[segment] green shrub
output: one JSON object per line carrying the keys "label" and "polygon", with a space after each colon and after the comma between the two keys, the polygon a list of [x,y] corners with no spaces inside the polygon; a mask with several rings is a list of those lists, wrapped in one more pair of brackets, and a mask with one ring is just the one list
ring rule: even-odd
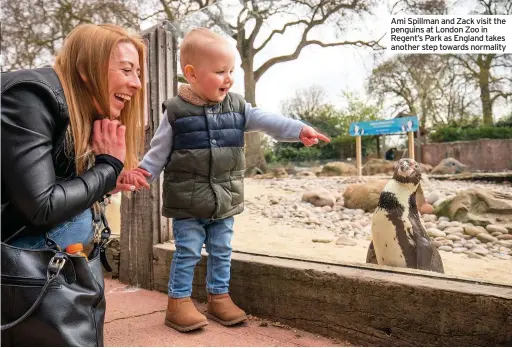
{"label": "green shrub", "polygon": [[435,129],[435,132],[430,133],[430,137],[433,142],[444,142],[465,141],[469,141],[487,138],[490,139],[508,139],[512,138],[512,127],[502,126],[482,126],[477,128],[469,127],[442,127]]}

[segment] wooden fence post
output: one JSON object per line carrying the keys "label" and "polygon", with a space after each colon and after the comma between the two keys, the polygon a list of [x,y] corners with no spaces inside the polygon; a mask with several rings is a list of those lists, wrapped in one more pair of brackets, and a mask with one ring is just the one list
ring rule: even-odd
{"label": "wooden fence post", "polygon": [[[121,202],[120,262],[119,278],[121,282],[147,289],[153,289],[153,245],[168,241],[170,237],[170,222],[161,216],[161,197],[162,177],[152,183],[150,190],[144,190],[131,194],[131,198],[123,195]],[[177,94],[177,76],[176,41],[172,34],[165,29],[166,21],[141,32],[148,49],[147,66],[147,122],[145,130],[145,154],[149,149],[149,144],[160,123],[163,101]]]}

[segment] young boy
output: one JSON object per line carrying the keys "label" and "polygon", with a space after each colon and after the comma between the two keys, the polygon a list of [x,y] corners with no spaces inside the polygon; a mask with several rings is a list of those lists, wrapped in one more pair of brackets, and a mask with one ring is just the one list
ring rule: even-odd
{"label": "young boy", "polygon": [[151,142],[151,147],[138,168],[126,174],[124,182],[138,187],[142,186],[149,187],[144,176],[149,176],[148,183],[153,182],[164,169],[163,198],[163,216],[173,219],[173,229],[176,250],[171,263],[166,317],[165,324],[181,332],[198,329],[208,324],[206,317],[197,311],[190,298],[195,265],[201,259],[201,249],[204,242],[208,254],[206,279],[208,295],[207,316],[227,326],[246,320],[246,313],[233,303],[229,295],[231,248],[234,220],[233,216],[243,211],[245,158],[244,153],[244,131],[264,131],[278,140],[285,141],[301,141],[308,146],[318,143],[318,138],[327,142],[331,140],[301,122],[254,108],[239,95],[228,92],[233,84],[233,73],[235,56],[227,41],[220,36],[204,28],[193,30],[186,35],[181,46],[180,55],[182,70],[189,84],[181,85],[177,96],[164,102],[164,112],[163,119]]}

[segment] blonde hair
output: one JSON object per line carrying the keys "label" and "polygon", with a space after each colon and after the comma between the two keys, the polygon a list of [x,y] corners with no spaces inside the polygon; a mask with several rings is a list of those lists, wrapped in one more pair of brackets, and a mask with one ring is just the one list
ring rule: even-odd
{"label": "blonde hair", "polygon": [[220,35],[206,28],[195,28],[186,34],[180,46],[180,63],[182,71],[184,72],[184,67],[189,64],[193,65],[197,64],[198,58],[206,58],[204,52],[208,45],[223,43],[221,44],[227,44],[227,40]]}
{"label": "blonde hair", "polygon": [[[62,85],[68,108],[70,124],[66,132],[66,150],[68,154],[74,149],[77,175],[80,175],[94,164],[94,157],[91,144],[91,137],[94,121],[97,117],[98,113],[93,101],[93,97],[105,115],[109,115],[108,75],[109,63],[112,52],[119,42],[128,42],[133,44],[138,52],[141,70],[140,77],[142,87],[131,100],[126,102],[119,119],[120,123],[126,126],[126,156],[123,168],[132,169],[138,165],[138,161],[144,150],[145,76],[144,72],[146,48],[140,36],[131,35],[124,29],[116,25],[106,24],[101,25],[89,24],[78,25],[67,37],[55,60],[54,68]],[[81,76],[88,80],[86,84]]]}

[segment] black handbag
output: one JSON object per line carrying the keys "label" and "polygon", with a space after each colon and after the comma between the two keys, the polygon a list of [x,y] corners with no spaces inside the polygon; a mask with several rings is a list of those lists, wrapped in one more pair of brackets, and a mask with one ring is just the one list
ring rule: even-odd
{"label": "black handbag", "polygon": [[104,202],[98,220],[95,216],[97,230],[93,248],[88,258],[68,254],[60,250],[52,240],[45,234],[47,248],[36,250],[18,248],[2,242],[1,249],[1,334],[2,346],[103,346],[103,334],[105,310],[104,282],[102,264],[107,271],[111,271],[106,258],[106,245],[110,237],[110,229],[104,215]]}

